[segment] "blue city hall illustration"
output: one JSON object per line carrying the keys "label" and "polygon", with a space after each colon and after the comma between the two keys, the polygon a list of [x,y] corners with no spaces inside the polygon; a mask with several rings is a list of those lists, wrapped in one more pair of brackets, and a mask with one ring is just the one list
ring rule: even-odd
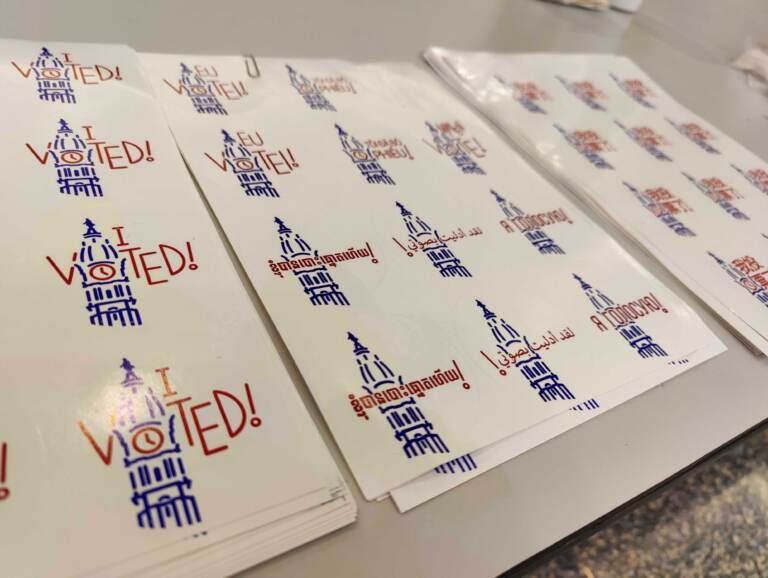
{"label": "blue city hall illustration", "polygon": [[135,366],[125,357],[120,367],[126,372],[121,387],[114,431],[123,451],[123,466],[127,470],[132,490],[131,503],[139,509],[136,516],[140,528],[189,527],[202,521],[196,498],[190,494],[192,482],[188,476],[182,457],[182,450],[176,438],[174,415],[168,416],[164,407],[152,389],[135,371]]}
{"label": "blue city hall illustration", "polygon": [[52,54],[47,48],[43,47],[36,60],[32,63],[31,68],[34,73],[37,84],[38,99],[49,102],[66,103],[72,104],[76,103],[76,99],[69,75],[69,70],[58,57]]}
{"label": "blue city hall illustration", "polygon": [[302,97],[307,105],[314,110],[319,110],[336,111],[335,107],[331,104],[325,96],[310,79],[298,72],[292,66],[285,64],[289,76],[290,82],[293,87]]}
{"label": "blue city hall illustration", "polygon": [[615,123],[628,137],[644,149],[657,160],[671,162],[672,158],[662,151],[659,147],[660,144],[664,144],[660,138],[651,129],[644,127],[629,128],[616,119]]}
{"label": "blue city hall illustration", "polygon": [[652,103],[648,101],[646,97],[652,96],[652,92],[647,88],[643,84],[639,79],[631,79],[623,80],[613,73],[609,73],[609,75],[616,83],[622,91],[644,107],[651,109],[657,108]]}
{"label": "blue city hall illustration", "polygon": [[[682,174],[704,194],[734,218],[738,220],[750,220],[749,216],[742,211],[729,200],[734,197],[731,192],[733,190],[718,179],[706,179],[698,180],[689,174],[683,171]],[[715,182],[710,185],[713,180]]]}
{"label": "blue city hall illustration", "polygon": [[409,235],[409,239],[416,243],[432,264],[440,273],[444,277],[471,277],[469,270],[461,264],[461,262],[440,238],[438,233],[419,217],[410,212],[402,203],[396,202]]}
{"label": "blue city hall illustration", "polygon": [[[280,218],[276,217],[275,222],[278,226],[278,232],[282,256],[285,261],[292,263],[292,271],[300,283],[305,294],[309,296],[310,302],[314,306],[329,305],[348,306],[349,301],[341,290],[339,284],[335,282],[327,268],[319,259],[318,251],[313,249],[302,237],[287,226]],[[297,268],[293,268],[294,262]]]}
{"label": "blue city hall illustration", "polygon": [[445,133],[440,131],[436,126],[429,122],[425,122],[426,125],[429,130],[436,148],[450,157],[452,161],[463,173],[484,175],[485,171],[462,149],[459,137],[452,137]]}
{"label": "blue city hall illustration", "polygon": [[764,169],[758,168],[751,170],[747,170],[740,167],[735,164],[731,163],[731,167],[744,177],[750,184],[763,193],[768,194],[768,172]]}
{"label": "blue city hall illustration", "polygon": [[[565,254],[565,251],[558,245],[541,229],[528,229],[523,234],[526,239],[542,254]],[[490,190],[491,193],[495,198],[505,216],[511,220],[525,216],[525,213],[518,207],[510,202],[493,190]]]}
{"label": "blue city hall illustration", "polygon": [[449,461],[434,468],[434,472],[441,474],[449,474],[464,473],[475,470],[478,467],[472,455],[470,454],[465,454],[465,455]]}
{"label": "blue city hall illustration", "polygon": [[565,384],[561,382],[559,376],[553,372],[542,358],[534,349],[526,336],[522,335],[504,320],[488,309],[485,304],[476,299],[476,304],[482,311],[484,320],[494,339],[499,352],[514,358],[514,364],[533,389],[537,391],[540,398],[546,402],[558,399],[563,400],[571,400],[576,398]]}
{"label": "blue city hall illustration", "polygon": [[[407,458],[412,458],[430,453],[435,454],[446,453],[450,451],[439,435],[435,433],[433,424],[427,420],[413,396],[408,396],[395,401],[377,406],[381,414],[385,416],[388,423],[394,432],[395,440],[400,443]],[[371,395],[392,387],[404,386],[403,377],[394,373],[387,364],[360,342],[350,331],[347,336],[354,346],[353,352],[363,381],[362,388]],[[470,456],[462,456],[470,458],[463,465],[468,466],[475,463]],[[461,467],[457,461],[456,467]]]}
{"label": "blue city hall illustration", "polygon": [[657,218],[678,235],[686,237],[695,237],[696,235],[694,231],[687,227],[684,223],[674,216],[673,211],[676,211],[681,201],[673,199],[657,201],[645,192],[642,192],[628,182],[624,181],[623,183],[632,193],[645,209],[652,213]]}
{"label": "blue city hall illustration", "polygon": [[378,161],[368,147],[353,136],[349,135],[340,125],[335,124],[342,147],[342,149],[352,161],[360,173],[365,177],[367,182],[371,184],[385,184],[394,185],[395,183]]}
{"label": "blue city hall illustration", "polygon": [[137,300],[132,293],[130,281],[126,273],[127,258],[119,255],[118,251],[102,233],[97,230],[95,224],[89,219],[85,219],[84,224],[86,228],[76,262],[74,266],[80,275],[82,287],[86,297],[86,309],[89,314],[89,320],[92,325],[105,326],[138,326],[142,324],[140,312],[136,307]]}
{"label": "blue city hall illustration", "polygon": [[678,123],[668,118],[666,119],[668,123],[674,127],[679,133],[698,146],[710,154],[721,155],[720,151],[710,145],[708,141],[713,136],[706,131],[706,130],[694,123]]}
{"label": "blue city hall illustration", "polygon": [[[642,358],[657,357],[665,357],[668,355],[662,347],[655,343],[651,337],[634,321],[629,320],[615,327],[619,333]],[[594,308],[596,312],[602,315],[608,310],[616,306],[616,303],[598,289],[590,285],[579,276],[574,273],[574,277]]]}
{"label": "blue city hall illustration", "polygon": [[257,156],[250,153],[247,148],[233,138],[226,130],[222,130],[224,146],[223,153],[224,161],[230,168],[247,196],[257,196],[279,197],[278,192],[266,174],[265,170],[260,166]]}
{"label": "blue city hall illustration", "polygon": [[571,94],[588,106],[594,110],[604,111],[607,109],[599,103],[597,99],[601,98],[601,92],[593,87],[592,83],[588,82],[570,82],[560,75],[554,76],[563,86]]}
{"label": "blue city hall illustration", "polygon": [[593,398],[586,401],[576,405],[570,408],[569,407],[570,411],[585,411],[599,409],[601,404],[595,399]]}
{"label": "blue city hall illustration", "polygon": [[566,142],[593,165],[597,168],[605,170],[615,170],[613,166],[597,153],[607,150],[606,144],[595,132],[590,130],[584,131],[576,131],[570,132],[558,124],[554,123],[553,127],[565,138]]}
{"label": "blue city hall illustration", "polygon": [[94,166],[93,151],[81,137],[73,131],[65,120],[61,119],[59,123],[59,127],[50,149],[50,153],[55,169],[60,193],[73,196],[96,197],[103,197],[103,191]]}
{"label": "blue city hall illustration", "polygon": [[709,256],[713,258],[716,262],[731,278],[735,282],[741,286],[765,306],[768,306],[768,292],[758,283],[740,270],[711,252],[708,252]]}
{"label": "blue city hall illustration", "polygon": [[228,115],[227,111],[214,94],[211,86],[203,79],[199,73],[193,72],[184,62],[180,63],[181,70],[180,87],[190,99],[193,105],[195,111],[201,114],[211,114]]}

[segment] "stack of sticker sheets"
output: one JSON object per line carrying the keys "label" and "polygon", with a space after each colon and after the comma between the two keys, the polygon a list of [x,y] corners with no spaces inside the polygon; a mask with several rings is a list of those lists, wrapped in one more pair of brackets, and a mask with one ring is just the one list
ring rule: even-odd
{"label": "stack of sticker sheets", "polygon": [[512,54],[465,53],[433,48],[425,56],[439,74],[521,146],[574,191],[607,215],[649,251],[757,351],[768,354],[768,164],[679,104],[627,58],[610,55]]}
{"label": "stack of sticker sheets", "polygon": [[356,510],[347,487],[293,385],[271,339],[185,167],[135,54],[127,47],[1,41],[3,153],[1,168],[0,254],[6,267],[0,285],[0,544],[0,574],[14,578],[52,576],[213,576],[233,573],[354,521]]}
{"label": "stack of sticker sheets", "polygon": [[362,65],[333,61],[143,54],[141,60],[188,165],[310,389],[366,499],[391,495],[401,510],[411,508],[722,352],[724,347],[685,303],[647,272],[573,204],[543,179],[475,114],[429,73],[408,65]]}

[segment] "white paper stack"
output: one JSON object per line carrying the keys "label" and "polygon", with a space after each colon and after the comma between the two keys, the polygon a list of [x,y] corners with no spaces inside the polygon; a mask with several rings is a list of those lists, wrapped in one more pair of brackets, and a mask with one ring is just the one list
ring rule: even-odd
{"label": "white paper stack", "polygon": [[426,52],[426,58],[443,77],[528,152],[536,157],[568,186],[606,214],[647,249],[755,349],[768,354],[768,231],[764,225],[768,216],[768,164],[671,98],[628,59],[611,55],[509,54],[463,53],[434,48]]}
{"label": "white paper stack", "polygon": [[145,54],[140,56],[187,162],[312,391],[364,495],[370,500],[390,494],[404,511],[721,352],[724,347],[685,304],[649,274],[579,210],[538,175],[493,132],[428,73],[408,65],[356,65],[344,62]]}
{"label": "white paper stack", "polygon": [[6,268],[0,286],[0,534],[3,576],[217,576],[235,572],[354,521],[356,509],[347,487],[292,384],[274,346],[190,178],[134,53],[128,47],[1,41],[3,97],[0,119],[3,130],[0,253]]}

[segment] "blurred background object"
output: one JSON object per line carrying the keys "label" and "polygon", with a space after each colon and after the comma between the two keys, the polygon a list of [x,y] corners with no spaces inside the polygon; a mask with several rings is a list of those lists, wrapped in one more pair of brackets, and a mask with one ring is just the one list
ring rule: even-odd
{"label": "blurred background object", "polygon": [[610,6],[610,0],[546,0],[549,1],[553,1],[558,3],[580,7],[595,10],[607,10]]}
{"label": "blurred background object", "polygon": [[611,7],[617,10],[628,12],[635,12],[639,9],[641,5],[643,0],[611,0]]}
{"label": "blurred background object", "polygon": [[745,71],[748,84],[768,91],[768,35],[760,41],[756,43],[733,62],[733,66],[738,69]]}

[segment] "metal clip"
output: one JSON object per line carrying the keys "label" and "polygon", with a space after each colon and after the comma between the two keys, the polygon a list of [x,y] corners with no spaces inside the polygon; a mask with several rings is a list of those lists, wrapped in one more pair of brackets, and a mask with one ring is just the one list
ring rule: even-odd
{"label": "metal clip", "polygon": [[256,79],[260,77],[260,71],[257,63],[255,57],[251,54],[247,54],[243,56],[245,63],[246,71],[249,77]]}

